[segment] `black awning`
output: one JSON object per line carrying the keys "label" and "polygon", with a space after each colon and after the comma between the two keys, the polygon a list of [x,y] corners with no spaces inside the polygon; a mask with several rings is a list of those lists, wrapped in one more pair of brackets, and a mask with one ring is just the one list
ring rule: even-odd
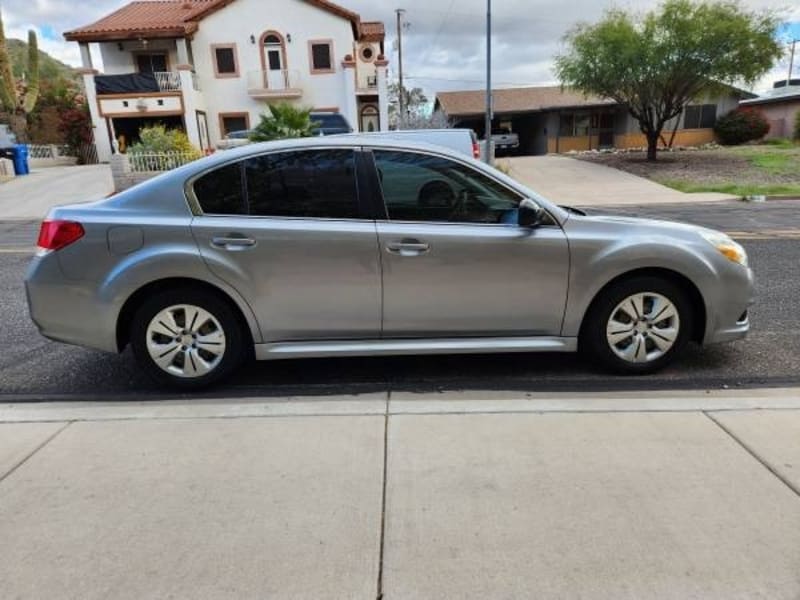
{"label": "black awning", "polygon": [[133,74],[113,75],[96,75],[95,80],[96,91],[98,95],[106,94],[122,94],[159,92],[160,88],[154,74],[150,73],[131,73]]}

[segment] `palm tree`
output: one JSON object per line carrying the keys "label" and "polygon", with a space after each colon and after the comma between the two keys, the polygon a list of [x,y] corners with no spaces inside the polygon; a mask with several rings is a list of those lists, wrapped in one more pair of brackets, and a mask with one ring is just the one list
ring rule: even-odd
{"label": "palm tree", "polygon": [[310,120],[311,108],[296,107],[286,102],[269,106],[270,114],[262,114],[259,123],[250,135],[250,139],[255,142],[308,137],[312,136],[317,125]]}

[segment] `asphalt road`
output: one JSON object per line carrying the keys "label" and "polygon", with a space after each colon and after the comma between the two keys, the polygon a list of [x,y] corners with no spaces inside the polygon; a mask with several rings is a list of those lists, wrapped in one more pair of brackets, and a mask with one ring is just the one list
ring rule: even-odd
{"label": "asphalt road", "polygon": [[[721,205],[709,212],[699,207],[676,209],[665,207],[637,210],[627,209],[623,212],[679,218],[729,230],[755,232],[755,236],[741,236],[757,276],[758,300],[751,312],[752,332],[745,341],[703,348],[692,345],[681,360],[659,374],[641,377],[611,376],[576,355],[548,354],[459,355],[413,357],[316,359],[256,363],[245,367],[231,383],[220,386],[200,396],[261,396],[324,395],[391,390],[416,391],[472,390],[565,391],[704,388],[800,385],[800,318],[800,238],[789,231],[800,218],[800,202],[774,204],[777,215],[767,206],[749,210],[735,219]],[[120,400],[175,397],[156,388],[137,368],[129,351],[117,356],[55,343],[42,338],[28,318],[22,281],[29,256],[22,248],[29,245],[33,224],[0,223],[0,348],[0,402],[16,400],[81,399]]]}

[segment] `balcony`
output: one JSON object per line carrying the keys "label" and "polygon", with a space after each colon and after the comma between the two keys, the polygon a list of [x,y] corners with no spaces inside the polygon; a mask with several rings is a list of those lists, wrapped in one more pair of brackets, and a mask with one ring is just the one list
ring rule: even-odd
{"label": "balcony", "polygon": [[[133,73],[113,75],[96,75],[95,80],[97,95],[118,94],[131,94],[178,93],[182,91],[180,72],[154,72],[152,73]],[[196,74],[192,73],[193,88],[199,92],[199,83]]]}
{"label": "balcony", "polygon": [[287,98],[285,99],[298,98],[302,96],[301,80],[299,72],[295,70],[274,70],[260,71],[249,71],[247,82],[249,95],[253,98],[258,99]]}

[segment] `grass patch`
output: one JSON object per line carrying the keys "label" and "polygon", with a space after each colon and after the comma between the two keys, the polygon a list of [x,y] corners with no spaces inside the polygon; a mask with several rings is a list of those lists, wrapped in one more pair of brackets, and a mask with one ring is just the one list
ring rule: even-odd
{"label": "grass patch", "polygon": [[671,179],[655,179],[658,183],[685,193],[695,193],[712,192],[723,193],[742,197],[754,195],[800,197],[800,184],[740,184],[732,182],[720,183],[700,183],[683,180]]}
{"label": "grass patch", "polygon": [[785,176],[797,175],[800,171],[800,147],[787,140],[776,140],[784,143],[767,144],[756,146],[744,146],[732,149],[735,153],[747,158],[751,165],[772,175]]}

